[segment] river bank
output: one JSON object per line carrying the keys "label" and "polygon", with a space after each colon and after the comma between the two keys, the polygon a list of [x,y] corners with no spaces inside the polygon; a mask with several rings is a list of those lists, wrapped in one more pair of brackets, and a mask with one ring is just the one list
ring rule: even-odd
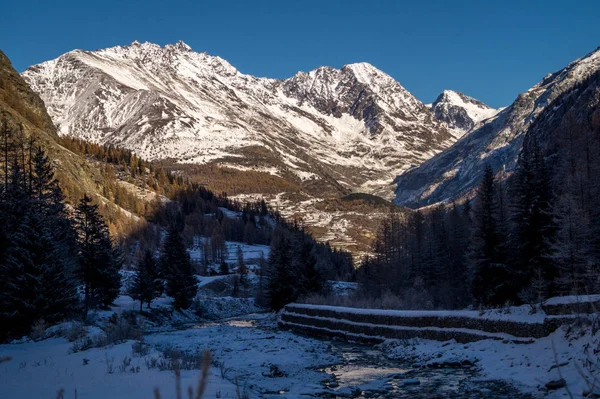
{"label": "river bank", "polygon": [[[555,299],[549,308],[524,306],[482,311],[465,310],[455,311],[408,311],[350,308],[321,305],[293,304],[286,306],[279,319],[280,325],[302,334],[377,345],[389,358],[403,361],[417,368],[446,368],[471,367],[478,371],[479,378],[507,381],[516,385],[524,392],[556,398],[567,397],[600,397],[599,381],[600,371],[600,338],[597,314],[567,314],[567,310],[574,304],[580,309],[587,308],[596,309],[597,297],[583,298],[591,300],[583,303],[580,298],[563,297]],[[585,307],[582,303],[595,305]]]}
{"label": "river bank", "polygon": [[24,340],[18,343],[0,345],[0,356],[10,356],[13,360],[0,365],[0,397],[10,399],[54,398],[60,389],[64,389],[64,398],[118,398],[137,399],[152,398],[154,388],[158,387],[166,398],[173,397],[175,377],[169,361],[174,353],[185,366],[182,371],[182,384],[184,388],[197,382],[198,375],[197,360],[205,349],[210,349],[212,357],[208,388],[205,398],[236,398],[240,396],[250,398],[348,398],[352,397],[415,398],[449,397],[454,398],[505,398],[524,399],[529,398],[508,384],[478,379],[476,371],[469,367],[457,369],[436,369],[416,367],[416,362],[390,356],[390,347],[380,349],[366,346],[300,336],[278,328],[273,314],[260,314],[204,323],[178,330],[148,333],[141,339],[73,352],[74,344],[63,338],[53,338],[37,341]]}

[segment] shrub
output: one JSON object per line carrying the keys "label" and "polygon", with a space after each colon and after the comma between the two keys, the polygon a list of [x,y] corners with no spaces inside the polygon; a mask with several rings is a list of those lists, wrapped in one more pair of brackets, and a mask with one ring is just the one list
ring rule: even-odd
{"label": "shrub", "polygon": [[82,339],[77,341],[72,345],[70,349],[70,353],[75,353],[87,350],[98,346],[96,342],[89,337],[85,337]]}
{"label": "shrub", "polygon": [[132,352],[133,356],[137,356],[140,357],[148,355],[150,351],[150,345],[145,342],[143,338],[144,337],[142,337],[132,344]]}
{"label": "shrub", "polygon": [[45,338],[46,338],[46,330],[48,327],[46,323],[43,319],[40,319],[33,324],[30,335],[30,338],[35,341],[41,340]]}
{"label": "shrub", "polygon": [[135,312],[125,312],[119,315],[114,313],[109,319],[109,323],[104,327],[105,339],[103,346],[121,343],[131,339],[140,339],[143,335],[142,329],[138,322]]}
{"label": "shrub", "polygon": [[61,336],[68,340],[69,342],[73,342],[83,338],[87,335],[87,328],[80,322],[75,321],[70,323],[69,327],[61,331]]}
{"label": "shrub", "polygon": [[[189,398],[201,399],[205,393],[211,361],[211,357],[210,353],[207,349],[202,355],[201,370],[202,370],[196,388],[190,386],[187,391]],[[174,369],[176,380],[175,378],[176,390],[176,399],[183,399],[182,395],[181,380],[181,369],[177,365],[178,363],[174,362],[175,367]],[[155,387],[154,394],[155,399],[159,399],[162,397],[159,389]]]}

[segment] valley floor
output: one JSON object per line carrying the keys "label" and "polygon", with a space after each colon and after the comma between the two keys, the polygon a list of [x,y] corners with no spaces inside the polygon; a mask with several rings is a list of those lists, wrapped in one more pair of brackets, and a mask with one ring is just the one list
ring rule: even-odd
{"label": "valley floor", "polygon": [[[205,348],[211,351],[213,364],[210,370],[208,390],[204,398],[236,398],[238,388],[242,396],[246,391],[252,398],[259,394],[278,394],[283,390],[294,397],[301,394],[312,386],[317,386],[326,375],[317,370],[320,366],[334,363],[337,358],[328,351],[326,342],[299,337],[291,333],[263,328],[254,328],[254,322],[262,323],[267,315],[258,315],[244,320],[204,324],[177,331],[155,333],[146,336],[145,340],[149,345],[148,353],[141,355],[133,353],[132,347],[137,341],[129,341],[116,345],[70,353],[73,344],[62,338],[53,338],[37,342],[28,342],[0,345],[0,356],[10,356],[13,360],[0,365],[0,398],[55,398],[60,389],[65,389],[64,398],[124,398],[133,399],[154,398],[153,390],[158,386],[164,398],[174,397],[175,389],[174,371],[160,370],[166,352],[178,351],[187,354],[181,358],[200,357]],[[196,386],[200,370],[182,370],[182,385],[185,391],[189,385]]]}
{"label": "valley floor", "polygon": [[[70,342],[59,336],[37,341],[25,339],[0,346],[0,359],[7,356],[13,359],[0,364],[0,398],[13,399],[47,398],[84,399],[117,398],[137,399],[154,398],[154,388],[160,389],[162,398],[175,398],[175,376],[172,366],[173,354],[183,363],[181,378],[184,391],[198,383],[202,353],[208,349],[212,356],[208,387],[204,398],[304,398],[308,397],[479,398],[526,398],[546,396],[552,398],[569,397],[569,391],[563,388],[547,392],[544,388],[549,381],[564,378],[573,397],[579,397],[587,390],[586,379],[593,380],[598,372],[599,335],[588,325],[560,329],[548,337],[526,344],[488,340],[462,344],[453,341],[441,342],[418,339],[386,341],[375,348],[300,336],[278,328],[275,314],[246,314],[258,311],[252,299],[213,296],[213,290],[224,287],[224,292],[230,291],[226,276],[203,278],[200,283],[203,311],[210,319],[199,323],[191,312],[171,312],[168,298],[162,298],[154,304],[152,314],[160,318],[146,322],[143,339],[121,341],[115,344],[74,351],[75,345],[81,341]],[[97,312],[95,326],[88,327],[87,337],[93,338],[103,333],[100,329],[111,315],[138,309],[129,297],[121,296],[111,311]],[[521,318],[525,315],[514,311],[510,317]],[[461,363],[468,367],[454,368],[448,366]],[[51,336],[56,327],[50,327],[45,334]],[[62,388],[65,396],[56,396]]]}

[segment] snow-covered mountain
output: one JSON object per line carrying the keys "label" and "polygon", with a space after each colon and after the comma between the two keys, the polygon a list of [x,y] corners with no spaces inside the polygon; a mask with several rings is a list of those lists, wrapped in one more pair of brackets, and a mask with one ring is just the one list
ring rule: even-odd
{"label": "snow-covered mountain", "polygon": [[60,134],[69,134],[105,144],[109,143],[124,146],[149,159],[169,159],[184,163],[213,163],[264,171],[297,181],[306,190],[318,195],[337,195],[350,190],[391,194],[390,184],[394,177],[412,166],[417,165],[450,146],[456,139],[443,122],[438,121],[429,109],[389,76],[367,63],[349,64],[340,69],[321,67],[307,73],[301,72],[286,80],[259,78],[241,73],[222,58],[195,52],[181,41],[176,44],[163,46],[139,42],[92,52],[76,50],[44,63],[30,67],[22,75],[45,102]]}
{"label": "snow-covered mountain", "polygon": [[458,138],[462,136],[480,122],[492,117],[500,111],[490,107],[480,101],[466,95],[462,93],[450,90],[444,90],[431,105],[431,110],[436,118],[444,123],[448,130]]}
{"label": "snow-covered mountain", "polygon": [[563,69],[548,75],[540,82],[524,93],[520,94],[513,104],[475,127],[448,149],[420,165],[396,177],[396,202],[405,206],[418,207],[442,201],[451,201],[469,193],[480,181],[485,163],[489,164],[503,176],[509,175],[513,169],[522,145],[523,136],[542,113],[546,113],[547,118],[552,116],[548,114],[561,109],[561,102],[569,101],[570,96],[562,96],[567,92],[577,90],[578,85],[600,69],[600,48],[593,52],[569,64]]}

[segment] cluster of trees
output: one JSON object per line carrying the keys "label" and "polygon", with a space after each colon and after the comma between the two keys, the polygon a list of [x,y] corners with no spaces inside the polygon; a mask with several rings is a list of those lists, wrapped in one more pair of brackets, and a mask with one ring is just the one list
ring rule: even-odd
{"label": "cluster of trees", "polygon": [[[177,165],[176,167],[165,162],[161,163],[159,161],[158,165],[162,164],[165,169],[170,170],[175,168],[185,174],[190,182],[199,184],[216,193],[229,193],[229,195],[250,194],[259,192],[265,194],[275,194],[283,192],[296,192],[300,191],[300,185],[291,182],[281,177],[263,171],[255,170],[242,170],[225,167],[213,164],[207,164],[201,165],[193,164]],[[252,165],[258,169],[260,164]],[[260,159],[263,157],[258,157],[255,159]]]}
{"label": "cluster of trees", "polygon": [[351,256],[345,252],[331,250],[330,246],[317,243],[297,224],[280,223],[274,230],[270,253],[264,274],[265,278],[261,278],[259,292],[264,293],[264,297],[258,299],[263,303],[268,303],[272,309],[278,310],[287,304],[312,294],[327,294],[328,288],[327,279],[334,274],[335,278],[340,275],[352,277],[354,269]]}
{"label": "cluster of trees", "polygon": [[[102,177],[99,187],[101,194],[115,204],[139,216],[152,215],[160,205],[157,201],[149,201],[144,194],[145,189],[160,195],[171,197],[190,185],[188,180],[181,175],[174,174],[139,157],[129,150],[113,145],[103,145],[89,142],[85,140],[69,136],[63,136],[59,139],[61,145],[68,149],[97,163]],[[83,193],[78,193],[76,187],[69,187],[69,191],[74,190],[74,197],[80,198]],[[118,181],[134,184],[127,187]]]}
{"label": "cluster of trees", "polygon": [[[135,268],[137,272],[128,291],[132,297],[149,306],[163,292],[172,297],[176,308],[188,308],[196,294],[198,265],[192,263],[187,251],[196,237],[201,237],[205,247],[202,251],[207,262],[221,264],[224,270],[229,270],[225,242],[230,241],[273,246],[273,254],[261,272],[260,296],[264,303],[276,308],[309,292],[323,291],[326,278],[353,277],[352,257],[348,254],[314,242],[313,238],[296,225],[289,225],[263,201],[243,204],[229,199],[226,195],[216,195],[199,184],[164,171],[118,147],[106,147],[67,137],[61,142],[69,149],[95,159],[102,168],[104,178],[100,185],[109,199],[124,198],[134,207],[138,199],[133,194],[128,197],[119,191],[117,181],[124,179],[168,196],[171,201],[153,203],[153,208],[138,212],[145,216],[135,231],[116,245],[103,215],[107,210],[83,193],[79,200],[71,197],[68,204],[44,149],[20,129],[13,129],[4,121],[1,132],[0,239],[0,338],[26,333],[36,321],[56,322],[73,316],[82,317],[91,309],[108,307],[119,294],[121,285],[120,270],[123,266]],[[245,286],[247,269],[242,256],[238,256],[238,285]]]}
{"label": "cluster of trees", "polygon": [[571,129],[565,129],[563,145],[542,148],[533,134],[526,137],[515,172],[501,183],[497,172],[488,165],[473,201],[460,204],[442,205],[401,215],[392,211],[381,226],[373,247],[374,256],[364,259],[358,272],[358,280],[367,295],[377,296],[390,292],[404,298],[417,298],[416,307],[459,308],[472,304],[478,306],[497,306],[509,303],[538,303],[554,295],[597,293],[600,267],[600,229],[597,223],[600,218],[600,182],[597,178],[600,167],[600,134],[592,135],[587,131],[578,135]]}
{"label": "cluster of trees", "polygon": [[117,297],[120,285],[120,258],[109,237],[107,226],[88,197],[84,197],[74,209],[70,210],[66,207],[63,194],[54,176],[52,166],[42,147],[37,144],[35,137],[26,135],[21,127],[16,129],[10,127],[7,121],[3,121],[0,132],[1,177],[0,184],[0,304],[0,338],[26,332],[34,322],[41,320],[54,322],[96,307],[106,307]]}
{"label": "cluster of trees", "polygon": [[[195,292],[189,281],[195,282],[194,270],[206,274],[209,266],[217,265],[220,274],[228,274],[237,266],[233,296],[239,293],[241,287],[245,287],[248,270],[239,247],[236,264],[228,264],[229,255],[226,242],[271,245],[271,254],[268,261],[260,261],[257,299],[260,304],[278,309],[287,303],[310,293],[319,293],[326,289],[326,280],[331,279],[351,279],[355,278],[352,257],[348,252],[331,248],[328,244],[319,244],[296,223],[288,223],[262,201],[243,204],[230,200],[225,196],[218,196],[200,186],[192,184],[173,197],[174,201],[164,204],[152,217],[153,224],[148,224],[132,242],[137,254],[132,261],[138,271],[138,277],[149,274],[165,280],[168,288],[171,277],[175,275],[177,288],[172,290],[172,295],[180,295],[181,301],[176,307],[185,308],[190,305]],[[157,273],[140,272],[139,268],[150,264],[148,251],[159,251]],[[191,264],[185,247],[200,246],[200,265]],[[142,281],[135,280],[136,289],[129,293],[138,300],[145,296],[138,291]],[[165,242],[161,246],[161,235],[155,226],[162,226],[169,229]],[[150,294],[153,285],[149,282],[144,285]]]}
{"label": "cluster of trees", "polygon": [[157,167],[152,163],[145,160],[131,151],[124,148],[112,145],[105,145],[92,143],[83,139],[77,138],[70,136],[61,136],[60,141],[61,145],[78,154],[92,158],[103,163],[117,166],[118,175],[122,179],[126,177],[139,180],[141,187],[150,189],[166,196],[171,196],[187,183],[183,177],[169,172],[165,168]]}
{"label": "cluster of trees", "polygon": [[178,309],[188,309],[197,293],[197,281],[193,265],[178,229],[174,225],[169,228],[160,252],[158,261],[151,250],[146,250],[143,257],[136,263],[135,274],[132,284],[128,288],[128,294],[135,300],[140,301],[140,313],[145,302],[149,308],[153,300],[161,296],[163,291],[172,298],[174,307]]}

